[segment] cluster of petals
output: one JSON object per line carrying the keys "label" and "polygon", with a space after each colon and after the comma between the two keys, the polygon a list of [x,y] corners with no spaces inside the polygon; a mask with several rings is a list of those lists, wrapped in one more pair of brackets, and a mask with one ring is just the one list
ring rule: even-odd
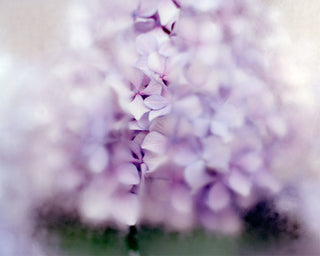
{"label": "cluster of petals", "polygon": [[[134,40],[137,57],[134,64],[129,62],[125,71],[128,75],[124,80],[121,76],[109,82],[116,93],[120,108],[127,114],[132,117],[128,127],[137,150],[131,149],[136,169],[141,179],[136,189],[139,200],[139,214],[137,222],[163,225],[176,229],[186,229],[199,226],[228,233],[238,232],[242,228],[241,215],[258,201],[274,196],[281,190],[281,184],[273,175],[279,167],[286,168],[287,159],[296,153],[292,148],[300,147],[301,140],[295,127],[299,118],[293,114],[294,106],[286,103],[282,95],[286,93],[286,83],[274,70],[278,60],[274,47],[265,31],[272,33],[272,22],[260,6],[252,6],[252,1],[243,1],[239,3],[232,1],[204,1],[199,5],[192,2],[164,1],[141,1],[132,14],[133,26],[130,31]],[[255,23],[260,18],[262,23]]]}
{"label": "cluster of petals", "polygon": [[[0,175],[1,187],[1,206],[9,208],[14,204],[5,199],[16,195],[18,208],[25,212],[31,212],[48,204],[69,213],[76,212],[83,222],[95,225],[116,224],[119,228],[139,224],[163,225],[173,229],[182,230],[199,227],[232,234],[240,231],[242,227],[241,216],[259,200],[274,196],[281,191],[282,185],[273,174],[280,168],[286,168],[302,142],[295,125],[300,122],[292,105],[286,104],[283,96],[286,92],[286,83],[276,71],[277,59],[274,43],[275,38],[271,39],[272,23],[263,5],[255,1],[211,0],[169,0],[109,1],[95,0],[72,3],[70,9],[70,42],[64,54],[43,67],[21,68],[27,74],[19,81],[13,79],[18,66],[1,79],[15,87],[12,98],[19,106],[10,111],[11,105],[3,103],[1,112],[10,114],[7,123],[0,123],[1,151],[2,155],[0,167],[5,175]],[[9,218],[12,210],[6,210],[3,218]]]}

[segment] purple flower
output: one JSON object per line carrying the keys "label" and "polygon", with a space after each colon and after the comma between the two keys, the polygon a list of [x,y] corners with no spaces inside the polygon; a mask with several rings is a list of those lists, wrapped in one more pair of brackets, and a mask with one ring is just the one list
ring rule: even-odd
{"label": "purple flower", "polygon": [[[16,67],[3,81],[19,89],[7,94],[18,104],[14,109],[8,102],[3,103],[3,112],[7,121],[0,123],[0,135],[3,141],[0,147],[3,158],[0,162],[0,168],[6,170],[0,180],[7,184],[4,194],[13,189],[18,196],[20,205],[29,213],[39,210],[44,203],[60,206],[62,210],[77,212],[84,223],[98,225],[116,224],[119,228],[145,223],[181,230],[190,229],[198,226],[215,231],[234,234],[242,229],[241,214],[263,198],[276,196],[284,185],[275,177],[278,171],[286,168],[301,146],[306,147],[310,139],[299,134],[301,116],[294,111],[300,106],[287,101],[285,82],[272,66],[278,60],[274,50],[265,31],[272,31],[267,11],[263,5],[250,0],[234,1],[175,1],[171,0],[143,1],[109,1],[95,0],[70,6],[70,34],[62,54],[41,67]],[[11,204],[0,198],[4,208],[10,208]],[[22,76],[15,80],[15,72]],[[23,196],[27,190],[28,200]],[[61,197],[67,200],[53,200]],[[29,177],[25,182],[21,177]]]}
{"label": "purple flower", "polygon": [[[149,126],[145,124],[145,137],[141,145],[144,152],[143,160],[147,167],[144,187],[152,187],[155,182],[166,183],[164,190],[170,190],[179,184],[186,189],[193,203],[191,210],[193,219],[214,229],[224,231],[222,217],[230,216],[230,225],[225,227],[225,232],[234,232],[242,226],[236,208],[247,209],[260,199],[259,191],[264,191],[266,197],[278,192],[281,187],[272,173],[273,151],[281,145],[286,147],[291,125],[284,108],[280,107],[282,103],[278,96],[282,91],[280,81],[276,87],[266,75],[270,72],[265,63],[264,54],[262,50],[263,40],[246,35],[236,23],[247,24],[260,15],[258,9],[251,10],[249,3],[237,4],[228,1],[214,5],[206,3],[201,7],[180,3],[171,8],[179,9],[179,17],[175,16],[174,35],[165,30],[161,31],[157,22],[157,15],[161,14],[158,9],[152,9],[149,14],[155,21],[155,25],[146,31],[141,31],[136,41],[137,49],[140,55],[136,65],[151,81],[166,78],[162,83],[163,88],[160,94],[150,96],[144,99],[145,106],[151,109],[149,116]],[[167,220],[166,214],[157,212],[158,221],[172,225]],[[169,209],[174,206],[170,200],[166,199],[165,207]],[[246,16],[241,10],[246,9],[253,16]],[[151,218],[152,213],[144,209],[145,215]],[[158,200],[156,196],[150,200],[154,203]],[[209,220],[216,224],[208,225]],[[212,18],[212,14],[220,18]],[[250,44],[250,49],[245,46]]]}

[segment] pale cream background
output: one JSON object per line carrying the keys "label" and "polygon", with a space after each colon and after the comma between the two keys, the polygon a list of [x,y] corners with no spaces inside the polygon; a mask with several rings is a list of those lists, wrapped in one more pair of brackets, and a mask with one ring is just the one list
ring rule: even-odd
{"label": "pale cream background", "polygon": [[60,44],[60,40],[62,33],[62,27],[69,0],[0,0],[0,49],[3,48],[17,56],[28,59],[43,58],[48,54],[59,49]]}
{"label": "pale cream background", "polygon": [[312,72],[312,75],[316,75],[320,70],[320,0],[264,0],[269,4],[277,9],[281,15],[282,21],[289,34],[294,56],[298,62],[297,64]]}
{"label": "pale cream background", "polygon": [[[28,59],[43,58],[53,52],[58,50],[61,43],[59,39],[63,33],[62,29],[67,7],[71,0],[0,0],[0,48],[3,48],[17,56]],[[303,66],[308,65],[312,68],[320,66],[320,1],[316,0],[263,0],[278,9],[283,18],[283,22],[291,36],[291,43],[295,48],[295,52],[298,57],[303,55]],[[307,64],[305,58],[306,54],[308,59]]]}
{"label": "pale cream background", "polygon": [[[0,47],[4,47],[18,56],[29,58],[40,58],[53,51],[59,49],[59,35],[61,35],[61,29],[65,12],[68,4],[71,0],[0,0]],[[316,65],[320,65],[320,0],[264,0],[269,4],[277,8],[284,18],[284,23],[292,37],[292,42],[297,46],[297,53],[305,51],[304,47],[305,41],[313,42],[317,45],[312,50],[310,54],[312,59],[311,61]]]}

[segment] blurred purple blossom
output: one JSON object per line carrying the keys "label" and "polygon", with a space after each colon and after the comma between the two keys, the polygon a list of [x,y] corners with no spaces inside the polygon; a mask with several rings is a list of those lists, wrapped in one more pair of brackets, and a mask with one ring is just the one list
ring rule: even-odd
{"label": "blurred purple blossom", "polygon": [[[97,225],[116,224],[120,228],[143,223],[182,230],[199,226],[211,230],[234,234],[242,229],[241,215],[259,200],[275,196],[283,188],[276,176],[280,165],[283,169],[305,142],[296,126],[300,119],[295,112],[296,106],[287,103],[284,96],[287,92],[287,85],[277,68],[276,32],[273,35],[272,22],[264,5],[250,0],[236,1],[172,1],[168,0],[146,1],[95,1],[76,3],[70,7],[70,40],[61,56],[43,67],[27,68],[16,66],[2,79],[7,83],[18,84],[12,98],[20,104],[13,107],[9,104],[2,106],[7,122],[2,124],[0,136],[4,138],[1,147],[1,182],[5,183],[4,194],[12,188],[19,204],[18,208],[30,213],[47,202],[69,212],[77,212],[85,223]],[[26,75],[19,80],[12,79],[20,68]],[[13,204],[1,198],[1,206],[6,209]],[[9,209],[3,213],[10,215]]]}

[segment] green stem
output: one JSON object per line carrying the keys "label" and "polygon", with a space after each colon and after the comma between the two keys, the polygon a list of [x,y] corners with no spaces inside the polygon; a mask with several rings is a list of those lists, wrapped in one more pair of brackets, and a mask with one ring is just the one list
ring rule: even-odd
{"label": "green stem", "polygon": [[[129,231],[125,239],[126,245],[128,250],[134,252],[138,253],[139,252],[138,234],[138,232],[136,226],[130,226],[129,229]],[[136,254],[138,255],[140,254]]]}

